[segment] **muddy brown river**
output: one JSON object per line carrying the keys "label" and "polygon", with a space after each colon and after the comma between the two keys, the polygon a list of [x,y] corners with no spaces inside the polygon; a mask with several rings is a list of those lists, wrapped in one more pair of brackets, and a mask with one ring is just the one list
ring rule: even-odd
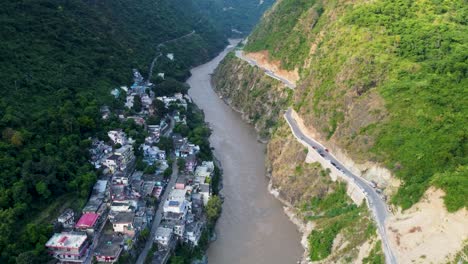
{"label": "muddy brown river", "polygon": [[271,195],[268,190],[268,179],[265,175],[265,145],[258,142],[256,133],[252,126],[245,123],[241,118],[240,114],[234,111],[222,101],[212,89],[210,81],[211,75],[216,67],[232,47],[228,47],[218,56],[209,62],[193,69],[191,78],[187,82],[191,87],[189,94],[200,108],[204,110],[206,121],[210,123],[213,130],[210,140],[211,144],[215,149],[215,154],[222,164],[224,173],[223,178],[225,200],[222,214],[216,226],[217,240],[210,245],[207,253],[209,264],[267,264],[294,264],[302,257],[303,249],[300,243],[301,235],[293,224],[284,213],[282,204]]}

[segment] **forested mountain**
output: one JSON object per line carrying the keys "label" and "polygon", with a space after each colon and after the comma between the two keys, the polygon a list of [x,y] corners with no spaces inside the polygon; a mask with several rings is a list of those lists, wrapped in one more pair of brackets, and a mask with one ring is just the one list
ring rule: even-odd
{"label": "forested mountain", "polygon": [[193,32],[188,38],[160,47],[165,52],[174,53],[174,62],[163,56],[155,70],[181,81],[189,76],[189,67],[207,60],[221,50],[227,42],[222,26],[211,23],[191,0],[141,0],[137,1],[113,0],[15,0],[2,2],[0,14],[0,116],[0,263],[44,263],[47,259],[43,249],[51,230],[50,220],[62,204],[72,201],[72,207],[79,209],[98,176],[88,161],[89,137],[103,132],[99,109],[104,102],[112,106],[110,90],[121,85],[130,84],[132,76],[132,68],[140,69],[145,76],[156,51],[157,44]]}
{"label": "forested mountain", "polygon": [[224,33],[228,36],[234,37],[239,36],[245,36],[249,34],[254,26],[256,25],[262,15],[275,1],[273,0],[204,0],[202,1],[194,1],[194,4],[199,8],[200,12],[204,13],[211,22],[221,28]]}

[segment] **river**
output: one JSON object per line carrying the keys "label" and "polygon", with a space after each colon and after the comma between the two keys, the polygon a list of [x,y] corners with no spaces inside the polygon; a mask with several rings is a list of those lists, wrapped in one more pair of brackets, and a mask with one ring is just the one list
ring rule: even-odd
{"label": "river", "polygon": [[211,75],[216,67],[232,47],[228,47],[214,59],[209,62],[191,70],[192,76],[186,81],[191,87],[189,94],[197,105],[204,110],[206,121],[210,123],[213,130],[210,140],[216,156],[221,161],[223,168],[223,179],[225,200],[222,214],[216,226],[217,240],[211,244],[207,251],[209,264],[267,264],[293,264],[300,260],[303,253],[303,249],[300,243],[301,235],[293,224],[283,212],[283,205],[269,193],[265,167],[265,145],[258,142],[256,133],[252,126],[242,120],[240,114],[234,111],[220,99],[211,87]]}

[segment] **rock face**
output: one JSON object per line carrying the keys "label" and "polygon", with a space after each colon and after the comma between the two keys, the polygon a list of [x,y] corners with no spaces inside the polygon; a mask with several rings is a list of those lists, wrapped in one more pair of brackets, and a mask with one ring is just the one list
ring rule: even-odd
{"label": "rock face", "polygon": [[214,87],[219,95],[235,110],[241,112],[244,119],[248,122],[253,124],[258,132],[262,140],[268,139],[280,116],[280,112],[285,109],[292,95],[292,91],[284,88],[283,84],[276,80],[266,76],[262,70],[256,67],[252,67],[248,64],[234,57],[233,54],[229,54],[218,67],[213,76]]}

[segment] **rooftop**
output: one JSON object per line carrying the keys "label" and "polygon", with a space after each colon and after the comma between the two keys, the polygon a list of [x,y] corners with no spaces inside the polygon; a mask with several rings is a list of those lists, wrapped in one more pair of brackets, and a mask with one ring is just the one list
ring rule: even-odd
{"label": "rooftop", "polygon": [[95,256],[115,256],[119,255],[119,254],[122,249],[121,245],[122,245],[124,240],[123,236],[114,235],[108,234],[103,234],[100,238],[97,246],[94,253]]}
{"label": "rooftop", "polygon": [[200,191],[203,192],[209,192],[210,188],[209,184],[200,184]]}
{"label": "rooftop", "polygon": [[61,233],[55,233],[49,240],[46,244],[46,247],[71,248],[78,248],[86,241],[87,237],[85,233],[77,232],[73,233],[63,232]]}
{"label": "rooftop", "polygon": [[107,185],[108,181],[106,180],[98,180],[92,189],[98,193],[104,193],[106,190]]}
{"label": "rooftop", "polygon": [[79,220],[76,225],[77,228],[89,228],[94,226],[99,217],[99,215],[95,213],[89,213],[91,212],[83,214]]}
{"label": "rooftop", "polygon": [[171,228],[161,227],[161,226],[157,228],[156,233],[156,237],[168,237],[172,234],[172,230]]}
{"label": "rooftop", "polygon": [[113,224],[117,223],[132,223],[135,215],[133,212],[119,212],[114,218],[112,221]]}

